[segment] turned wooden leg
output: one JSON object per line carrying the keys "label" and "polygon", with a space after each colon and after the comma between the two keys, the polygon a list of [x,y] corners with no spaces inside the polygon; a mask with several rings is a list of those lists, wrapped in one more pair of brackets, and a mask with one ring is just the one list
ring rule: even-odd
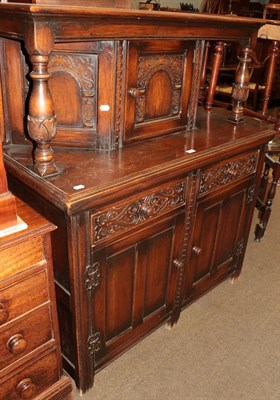
{"label": "turned wooden leg", "polygon": [[249,94],[249,81],[250,77],[249,66],[252,60],[251,57],[252,51],[249,47],[245,47],[247,48],[243,49],[239,58],[239,63],[236,72],[235,77],[235,81],[233,85],[232,94],[232,118],[229,120],[235,123],[239,123],[242,122],[242,118],[243,114],[244,106]]}
{"label": "turned wooden leg", "polygon": [[210,78],[205,107],[206,111],[211,111],[213,104],[214,97],[218,78],[221,63],[223,55],[224,45],[223,41],[219,41],[216,46],[215,48],[215,52],[213,58],[213,63]]}
{"label": "turned wooden leg", "polygon": [[273,44],[270,56],[269,57],[269,62],[268,66],[267,71],[265,86],[264,98],[263,99],[262,114],[265,114],[267,110],[270,98],[270,97],[275,71],[276,66],[279,53],[279,41],[273,41]]}

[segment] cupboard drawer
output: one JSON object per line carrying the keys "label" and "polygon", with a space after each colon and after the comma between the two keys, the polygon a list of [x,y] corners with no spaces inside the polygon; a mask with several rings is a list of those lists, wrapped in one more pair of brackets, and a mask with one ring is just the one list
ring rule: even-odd
{"label": "cupboard drawer", "polygon": [[50,310],[48,305],[43,306],[45,307],[39,309],[35,312],[30,313],[20,322],[13,324],[9,324],[9,327],[2,332],[0,330],[0,370],[6,367],[20,358],[34,350],[38,347],[46,343],[52,339],[52,328],[50,318]]}
{"label": "cupboard drawer", "polygon": [[224,161],[202,171],[199,192],[199,196],[205,195],[205,194],[213,191],[233,182],[250,175],[256,172],[257,165],[258,161],[258,152],[254,152],[247,154],[243,155],[240,157]]}
{"label": "cupboard drawer", "polygon": [[49,299],[47,275],[47,271],[43,270],[26,279],[0,290],[0,326],[29,311],[45,302]]}
{"label": "cupboard drawer", "polygon": [[19,399],[34,399],[39,394],[53,384],[59,379],[57,356],[56,351],[53,351],[30,365],[26,366],[12,375],[8,376],[6,380],[0,383],[0,399],[18,400]]}
{"label": "cupboard drawer", "polygon": [[159,188],[140,197],[136,197],[127,202],[119,203],[97,214],[91,215],[91,235],[92,245],[103,241],[109,238],[114,237],[122,233],[130,230],[150,220],[176,209],[185,204],[185,181],[180,181],[165,187]]}
{"label": "cupboard drawer", "polygon": [[0,270],[0,280],[8,276],[10,276],[24,270],[32,265],[36,265],[43,260],[43,245],[41,237],[37,236],[24,241],[20,242],[16,244],[11,248],[7,248],[1,251],[0,254],[1,263]]}

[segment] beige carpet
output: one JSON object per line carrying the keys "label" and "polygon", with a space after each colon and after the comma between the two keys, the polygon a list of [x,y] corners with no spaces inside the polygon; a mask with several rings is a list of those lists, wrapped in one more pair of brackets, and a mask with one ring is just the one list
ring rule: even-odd
{"label": "beige carpet", "polygon": [[[242,274],[238,282],[233,285],[226,281],[182,312],[179,322],[170,332],[163,326],[106,368],[97,375],[95,381],[95,388],[83,395],[84,400],[212,400],[280,400],[280,239],[280,194],[279,189],[265,237],[258,243],[254,241],[253,230],[251,233]],[[76,392],[75,400],[80,398]]]}

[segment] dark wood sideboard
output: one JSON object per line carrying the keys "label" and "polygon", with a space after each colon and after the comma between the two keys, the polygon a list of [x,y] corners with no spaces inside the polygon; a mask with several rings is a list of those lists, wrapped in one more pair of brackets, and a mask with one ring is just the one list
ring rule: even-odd
{"label": "dark wood sideboard", "polygon": [[[2,108],[0,112],[5,141],[5,161],[11,190],[32,206],[58,227],[52,234],[57,300],[64,365],[83,393],[92,386],[95,373],[165,321],[172,325],[177,322],[181,310],[228,277],[235,279],[240,274],[260,179],[266,143],[274,137],[273,124],[242,116],[242,104],[248,93],[246,78],[250,45],[256,41],[257,30],[265,21],[226,16],[100,9],[93,8],[2,4],[0,10]],[[233,112],[216,109],[208,112],[197,106],[200,88],[200,78],[204,39],[240,40],[244,46],[243,71],[236,81]]]}

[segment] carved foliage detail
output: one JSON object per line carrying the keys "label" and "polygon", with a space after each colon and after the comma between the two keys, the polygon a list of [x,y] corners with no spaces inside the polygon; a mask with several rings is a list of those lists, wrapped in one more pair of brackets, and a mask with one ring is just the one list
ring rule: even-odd
{"label": "carved foliage detail", "polygon": [[[156,55],[141,55],[138,59],[138,68],[137,87],[144,90],[149,86],[149,82],[153,75],[159,71],[165,71],[169,78],[171,83],[172,91],[171,95],[172,97],[170,110],[168,116],[173,116],[179,113],[180,109],[181,91],[185,54],[177,55],[160,54]],[[136,99],[136,122],[143,122],[145,115],[145,93]]]}
{"label": "carved foliage detail", "polygon": [[252,202],[254,198],[255,190],[255,184],[253,185],[251,185],[248,190],[247,197],[247,202],[248,204]]}
{"label": "carved foliage detail", "polygon": [[85,127],[96,127],[96,89],[97,61],[96,56],[91,55],[73,54],[67,54],[53,53],[50,58],[48,69],[49,73],[59,72],[61,71],[70,74],[78,84],[82,95],[82,105],[81,103],[82,111],[83,123]]}
{"label": "carved foliage detail", "polygon": [[95,353],[96,353],[101,350],[102,347],[101,332],[97,332],[88,337],[87,345],[88,355],[90,357],[94,357]]}
{"label": "carved foliage detail", "polygon": [[48,118],[44,118],[32,117],[29,114],[27,118],[28,120],[28,131],[31,138],[40,143],[45,143],[49,142],[55,137],[56,133],[56,117],[54,116]]}
{"label": "carved foliage detail", "polygon": [[202,173],[199,194],[207,193],[233,181],[250,174],[256,171],[257,157],[257,153],[247,156],[234,161],[229,162],[221,166],[213,168]]}
{"label": "carved foliage detail", "polygon": [[95,289],[99,286],[101,279],[100,263],[98,262],[97,262],[92,265],[87,266],[85,270],[85,287],[86,291],[91,291]]}
{"label": "carved foliage detail", "polygon": [[180,182],[175,185],[158,191],[143,197],[129,204],[113,207],[112,209],[94,217],[94,241],[97,242],[101,240],[144,222],[150,218],[155,217],[161,214],[177,207],[185,203],[185,182]]}

